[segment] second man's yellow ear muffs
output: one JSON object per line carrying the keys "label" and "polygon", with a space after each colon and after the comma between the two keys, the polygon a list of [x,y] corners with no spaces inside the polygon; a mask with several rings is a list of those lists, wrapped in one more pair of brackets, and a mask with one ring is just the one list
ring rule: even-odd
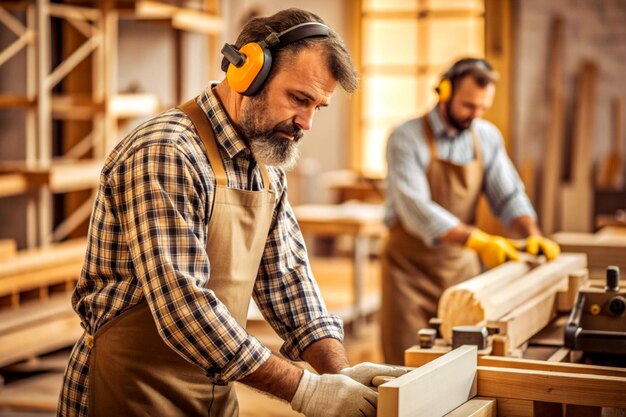
{"label": "second man's yellow ear muffs", "polygon": [[445,103],[449,101],[452,95],[452,84],[451,80],[446,78],[442,78],[436,88],[436,91],[438,95],[440,102]]}
{"label": "second man's yellow ear muffs", "polygon": [[268,77],[272,64],[272,58],[271,49],[285,46],[302,39],[329,35],[330,30],[326,25],[316,22],[307,22],[289,28],[279,33],[271,32],[262,42],[252,42],[244,45],[240,48],[230,44],[225,44],[221,51],[224,56],[221,67],[226,73],[227,82],[234,91],[243,95],[252,96],[258,92]]}
{"label": "second man's yellow ear muffs", "polygon": [[464,75],[472,68],[478,67],[488,71],[493,71],[493,67],[488,62],[483,59],[475,58],[464,58],[454,64],[442,75],[441,79],[435,89],[438,95],[439,101],[446,104],[451,98],[453,94],[453,84],[456,79]]}

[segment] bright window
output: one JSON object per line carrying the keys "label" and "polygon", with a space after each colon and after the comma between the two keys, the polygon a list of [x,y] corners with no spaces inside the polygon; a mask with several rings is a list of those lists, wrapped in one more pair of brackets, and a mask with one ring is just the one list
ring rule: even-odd
{"label": "bright window", "polygon": [[390,131],[401,122],[425,112],[435,104],[436,98],[433,90],[440,75],[451,63],[464,56],[484,57],[484,0],[362,0],[361,5],[361,55],[360,70],[362,81],[358,142],[354,148],[360,151],[356,168],[366,177],[381,178],[386,175],[385,156],[385,145]]}

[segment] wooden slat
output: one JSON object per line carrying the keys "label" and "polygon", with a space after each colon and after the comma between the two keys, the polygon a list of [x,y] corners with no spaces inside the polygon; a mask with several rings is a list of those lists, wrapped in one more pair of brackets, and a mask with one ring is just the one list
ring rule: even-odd
{"label": "wooden slat", "polygon": [[495,399],[487,398],[477,397],[468,401],[456,409],[445,415],[445,417],[496,417],[496,412],[497,408]]}
{"label": "wooden slat", "polygon": [[19,174],[0,174],[0,197],[7,197],[11,196],[20,195],[26,193],[28,189],[28,181],[23,175]]}
{"label": "wooden slat", "polygon": [[561,203],[560,212],[561,226],[560,230],[575,232],[590,232],[592,228],[592,220],[594,183],[592,179],[592,166],[593,160],[589,156],[594,154],[593,149],[594,127],[596,103],[596,91],[598,72],[597,64],[586,60],[581,66],[577,87],[576,107],[574,121],[572,148],[571,179],[570,183],[561,187]]}
{"label": "wooden slat", "polygon": [[496,356],[479,356],[478,361],[479,366],[508,368],[512,369],[533,370],[548,372],[571,373],[590,375],[611,376],[626,378],[626,369],[624,368],[602,366],[572,363],[564,363],[525,359]]}
{"label": "wooden slat", "polygon": [[[378,417],[404,417],[426,415],[435,417],[442,416],[451,411],[476,395],[475,377],[476,359],[476,346],[463,346],[423,366],[378,387],[379,396],[377,413]],[[440,389],[445,386],[445,390]]]}
{"label": "wooden slat", "polygon": [[[522,305],[516,308],[500,319],[495,321],[489,321],[489,327],[496,327],[500,329],[500,335],[506,336],[509,340],[509,348],[514,349],[518,347],[529,339],[543,328],[548,325],[555,315],[555,305],[556,293],[564,285],[560,282],[538,295],[527,301]],[[565,277],[562,282],[566,282]]]}
{"label": "wooden slat", "polygon": [[25,328],[32,323],[43,322],[58,316],[66,316],[73,311],[70,302],[70,293],[56,294],[44,302],[36,301],[26,303],[18,308],[0,312],[0,336]]}
{"label": "wooden slat", "polygon": [[63,373],[48,373],[41,375],[28,378],[20,381],[14,382],[4,387],[0,391],[0,408],[4,409],[36,411],[44,411],[55,412],[58,404],[59,394],[61,390],[63,381]]}
{"label": "wooden slat", "polygon": [[610,376],[586,375],[567,373],[487,367],[478,366],[478,395],[490,397],[505,398],[593,406],[626,408],[626,378]]}
{"label": "wooden slat", "polygon": [[78,316],[72,311],[62,316],[57,316],[53,319],[34,323],[22,329],[1,335],[0,336],[0,366],[6,365],[38,355],[70,346],[77,340],[83,332]]}
{"label": "wooden slat", "polygon": [[7,277],[39,271],[46,269],[65,265],[77,261],[82,261],[86,251],[86,238],[80,238],[64,242],[34,249],[19,251],[17,255],[13,257],[0,262],[0,279]]}
{"label": "wooden slat", "polygon": [[562,81],[563,65],[563,20],[559,17],[554,17],[551,22],[549,47],[550,51],[548,94],[550,118],[545,143],[541,189],[540,221],[544,233],[553,233],[557,227],[557,191],[560,183],[563,147],[564,117],[564,106]]}
{"label": "wooden slat", "polygon": [[612,121],[612,148],[609,154],[605,156],[603,160],[600,164],[596,178],[596,185],[602,189],[611,189],[620,190],[624,183],[624,157],[622,131],[621,114],[622,104],[621,99],[616,97],[612,101],[612,113],[611,117]]}

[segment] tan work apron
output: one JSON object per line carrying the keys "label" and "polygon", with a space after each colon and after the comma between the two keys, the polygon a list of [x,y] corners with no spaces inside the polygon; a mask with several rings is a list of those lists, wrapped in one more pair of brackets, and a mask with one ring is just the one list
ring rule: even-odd
{"label": "tan work apron", "polygon": [[[480,265],[474,251],[464,250],[462,246],[441,244],[429,246],[420,238],[411,234],[399,222],[389,230],[382,257],[382,284],[381,335],[385,362],[392,364],[404,364],[404,350],[418,343],[417,331],[427,326],[429,318],[436,316],[438,300],[444,289],[472,277],[480,272]],[[459,165],[438,158],[435,141],[428,117],[424,117],[424,130],[430,150],[431,161],[426,173],[432,200],[456,216],[464,223],[471,224],[475,221],[476,208],[482,187],[484,170],[475,132],[471,130],[476,158],[467,164]]]}
{"label": "tan work apron", "polygon": [[[160,336],[148,304],[144,302],[106,323],[95,335],[90,357],[89,384],[89,415],[106,417],[115,416],[181,416],[238,416],[238,404],[233,383],[223,386],[212,384],[203,369],[189,362],[169,347]],[[193,99],[179,107],[190,117],[206,149],[209,161],[216,176],[216,186],[211,220],[208,226],[206,250],[211,263],[211,276],[207,285],[241,325],[245,326],[250,299],[270,227],[275,201],[266,169],[260,165],[264,187],[262,191],[256,192],[227,188],[227,179],[211,127],[204,113]]]}

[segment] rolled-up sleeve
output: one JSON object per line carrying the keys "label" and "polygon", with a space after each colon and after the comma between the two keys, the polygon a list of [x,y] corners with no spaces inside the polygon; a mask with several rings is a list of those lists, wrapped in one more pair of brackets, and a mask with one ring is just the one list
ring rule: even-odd
{"label": "rolled-up sleeve", "polygon": [[[291,360],[301,360],[300,354],[311,344],[325,338],[332,338],[343,341],[343,324],[340,318],[328,313],[311,270],[303,237],[291,207],[287,199],[286,186],[283,179],[269,235],[265,248],[253,294],[254,299],[262,313],[268,322],[284,341],[280,352]],[[278,170],[278,174],[283,178],[285,174]]]}
{"label": "rolled-up sleeve", "polygon": [[213,184],[206,184],[191,162],[184,157],[185,153],[171,144],[152,145],[137,150],[119,164],[109,177],[110,207],[114,207],[131,254],[132,268],[152,311],[159,332],[166,343],[188,361],[201,367],[216,384],[240,379],[255,370],[270,357],[270,351],[239,325],[212,290],[205,287],[210,277],[210,264],[205,248],[206,227],[205,216],[206,201],[212,201]]}

